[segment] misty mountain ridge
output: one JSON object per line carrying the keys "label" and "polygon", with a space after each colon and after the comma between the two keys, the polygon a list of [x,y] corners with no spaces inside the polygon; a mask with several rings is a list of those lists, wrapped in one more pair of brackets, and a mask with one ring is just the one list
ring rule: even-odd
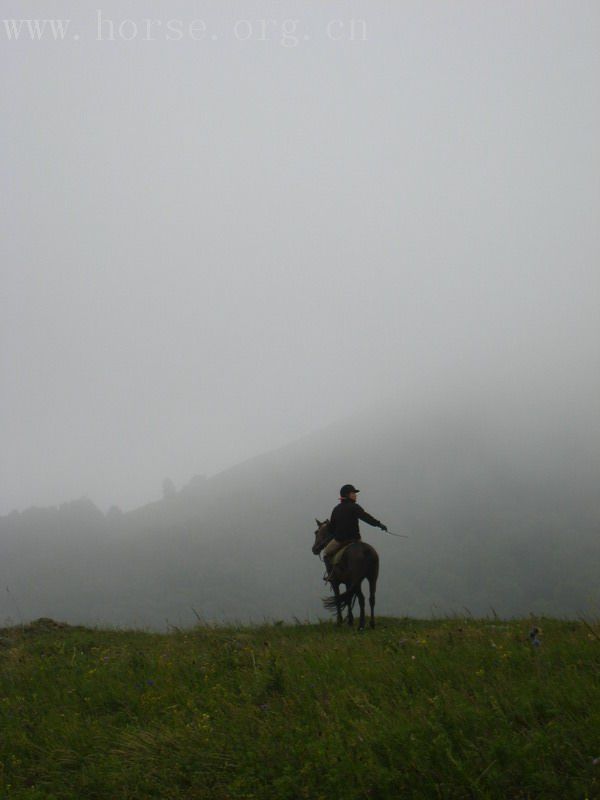
{"label": "misty mountain ridge", "polygon": [[0,518],[2,600],[0,618],[51,616],[75,622],[159,627],[192,623],[195,612],[209,620],[259,620],[265,617],[321,617],[322,567],[310,551],[315,517],[326,518],[337,501],[338,486],[349,480],[363,490],[358,501],[396,532],[408,534],[408,540],[393,539],[363,524],[362,537],[376,546],[382,559],[377,608],[382,613],[426,616],[456,612],[466,607],[474,614],[522,615],[530,612],[569,615],[600,610],[597,578],[600,561],[600,503],[597,490],[600,473],[600,434],[593,403],[563,399],[541,403],[539,414],[513,400],[487,406],[474,397],[472,403],[444,403],[444,410],[415,403],[390,405],[348,419],[209,478],[195,477],[178,491],[171,485],[163,498],[126,513],[114,508],[104,515],[86,498],[53,508],[29,510]]}

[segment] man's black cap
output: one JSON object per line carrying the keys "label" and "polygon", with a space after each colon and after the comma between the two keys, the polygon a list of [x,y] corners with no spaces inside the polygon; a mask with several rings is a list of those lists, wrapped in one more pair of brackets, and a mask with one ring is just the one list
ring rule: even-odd
{"label": "man's black cap", "polygon": [[345,484],[340,490],[340,496],[342,497],[346,497],[352,492],[358,493],[360,490],[356,488],[351,484]]}

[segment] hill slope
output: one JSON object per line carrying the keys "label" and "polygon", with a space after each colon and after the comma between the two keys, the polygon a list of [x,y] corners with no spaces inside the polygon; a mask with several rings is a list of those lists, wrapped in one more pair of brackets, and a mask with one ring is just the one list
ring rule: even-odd
{"label": "hill slope", "polygon": [[210,620],[253,620],[321,616],[321,566],[310,552],[315,517],[325,518],[335,503],[339,485],[350,480],[364,490],[359,499],[370,512],[410,539],[393,539],[364,525],[363,536],[378,548],[382,563],[377,610],[390,614],[430,615],[451,613],[467,607],[475,614],[520,615],[533,612],[573,616],[600,608],[597,576],[600,569],[600,437],[594,408],[580,404],[544,405],[544,415],[505,400],[489,407],[474,398],[470,402],[444,403],[444,412],[407,403],[345,421],[206,480],[196,479],[172,496],[129,513],[102,515],[88,500],[64,505],[59,509],[34,509],[0,519],[0,585],[10,588],[0,596],[0,618],[27,619],[46,614],[82,623],[162,626],[193,623],[195,612]]}
{"label": "hill slope", "polygon": [[44,619],[24,629],[0,630],[0,765],[0,794],[19,800],[77,800],[88,798],[231,800],[246,798],[434,798],[532,798],[599,797],[598,736],[600,722],[599,635],[583,624],[542,620],[537,647],[528,638],[531,622],[476,621],[469,618],[438,622],[383,619],[376,630],[361,634],[329,624],[243,628],[198,628],[169,635],[68,628]]}

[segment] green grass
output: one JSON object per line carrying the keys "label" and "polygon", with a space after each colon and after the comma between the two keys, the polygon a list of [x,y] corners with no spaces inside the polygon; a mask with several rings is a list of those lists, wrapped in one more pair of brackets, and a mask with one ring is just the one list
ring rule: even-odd
{"label": "green grass", "polygon": [[329,624],[244,627],[203,627],[167,634],[60,627],[45,622],[0,631],[0,796],[17,800],[192,798],[305,798],[329,800],[371,798],[600,798],[600,717],[600,635],[580,622],[540,620],[542,646],[534,648],[528,640],[530,621],[380,619],[378,629],[361,633]]}

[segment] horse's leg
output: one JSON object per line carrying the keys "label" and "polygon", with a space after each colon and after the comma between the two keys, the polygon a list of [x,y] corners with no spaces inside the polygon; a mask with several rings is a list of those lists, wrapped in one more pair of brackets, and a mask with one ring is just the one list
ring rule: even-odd
{"label": "horse's leg", "polygon": [[331,584],[333,588],[336,602],[336,607],[337,617],[336,622],[339,626],[343,623],[343,619],[341,611],[339,585],[339,583],[332,581]]}
{"label": "horse's leg", "polygon": [[374,615],[375,599],[376,579],[369,578],[369,594],[370,616],[370,627],[373,628],[375,627],[375,619]]}
{"label": "horse's leg", "polygon": [[[353,594],[350,594],[348,598],[348,611],[347,622],[349,626],[353,626],[354,621],[354,617],[352,611]],[[346,586],[347,591],[350,591],[352,589],[352,585],[349,582]]]}
{"label": "horse's leg", "polygon": [[360,611],[359,630],[364,630],[365,626],[365,598],[363,593],[361,587],[359,587],[357,593],[359,603]]}

